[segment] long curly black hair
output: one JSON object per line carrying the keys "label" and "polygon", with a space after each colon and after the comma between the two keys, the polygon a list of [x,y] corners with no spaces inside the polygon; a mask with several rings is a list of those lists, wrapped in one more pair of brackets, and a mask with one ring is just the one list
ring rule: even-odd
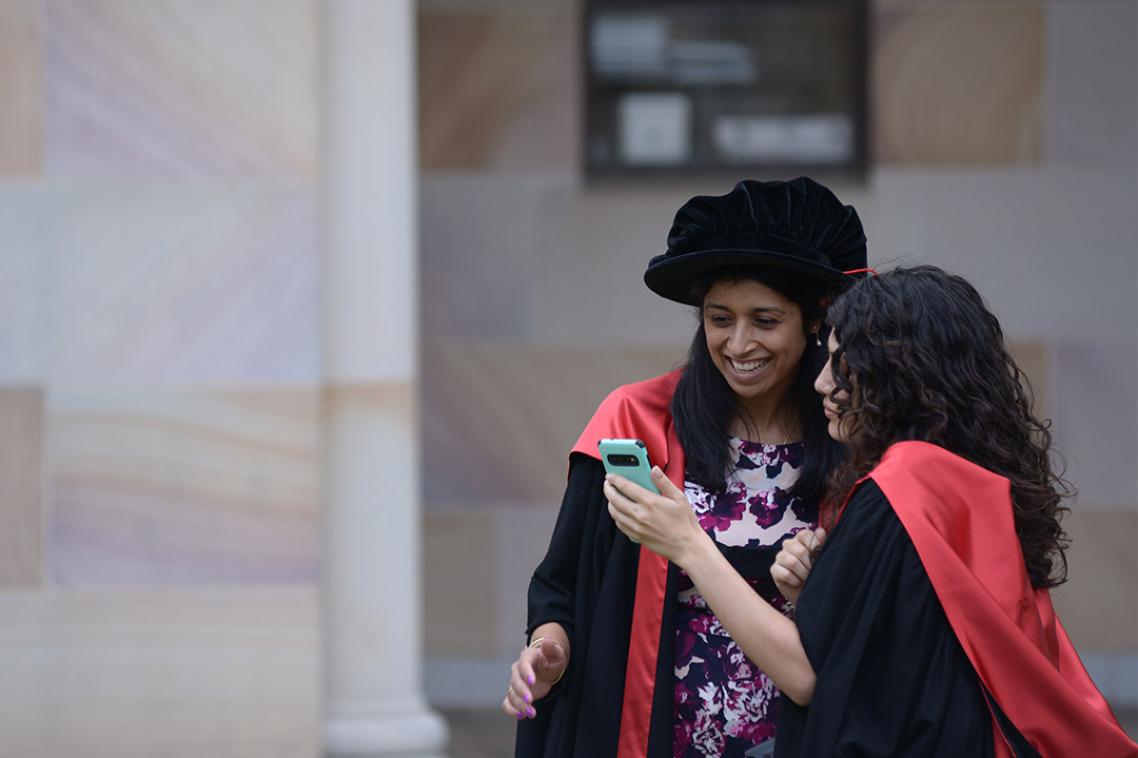
{"label": "long curly black hair", "polygon": [[1027,378],[1008,353],[1000,325],[975,288],[964,279],[931,265],[899,269],[862,280],[834,301],[827,313],[827,321],[834,330],[839,349],[830,358],[836,389],[830,400],[840,409],[843,427],[849,437],[849,457],[830,475],[828,503],[840,503],[858,479],[870,471],[892,443],[914,439],[935,444],[1010,480],[1015,524],[1031,583],[1036,587],[1052,587],[1066,581],[1066,536],[1059,521],[1067,510],[1062,501],[1074,491],[1052,466],[1050,422],[1038,419],[1032,412],[1033,397]]}

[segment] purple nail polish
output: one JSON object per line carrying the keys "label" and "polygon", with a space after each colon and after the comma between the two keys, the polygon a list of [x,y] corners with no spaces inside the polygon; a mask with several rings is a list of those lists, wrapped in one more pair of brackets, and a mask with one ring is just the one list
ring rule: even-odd
{"label": "purple nail polish", "polygon": [[516,714],[516,718],[520,721],[523,717],[523,712],[519,711]]}
{"label": "purple nail polish", "polygon": [[533,685],[535,682],[535,677],[532,675],[530,675],[527,680],[530,685]]}
{"label": "purple nail polish", "polygon": [[531,701],[531,695],[527,693],[523,697],[526,703],[530,703]]}
{"label": "purple nail polish", "polygon": [[534,717],[536,715],[536,711],[531,707],[527,707],[527,712],[530,717]]}

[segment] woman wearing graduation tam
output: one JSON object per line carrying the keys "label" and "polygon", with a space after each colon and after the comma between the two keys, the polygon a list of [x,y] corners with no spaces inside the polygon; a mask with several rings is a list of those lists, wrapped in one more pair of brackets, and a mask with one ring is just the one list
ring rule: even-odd
{"label": "woman wearing graduation tam", "polygon": [[517,757],[655,758],[756,755],[771,746],[781,697],[769,678],[740,651],[682,570],[620,534],[608,512],[597,445],[601,438],[638,438],[646,444],[650,460],[687,494],[700,526],[753,591],[784,613],[791,613],[768,574],[783,539],[817,524],[818,501],[828,474],[839,463],[840,449],[826,434],[826,420],[811,385],[826,356],[819,335],[826,303],[866,267],[865,238],[857,213],[817,182],[803,178],[786,182],[743,181],[724,196],[696,196],[677,211],[665,253],[652,259],[644,277],[649,288],[667,299],[696,308],[700,319],[683,368],[614,390],[601,405],[571,452],[567,488],[548,550],[530,583],[527,643],[511,670],[502,710],[518,720]]}

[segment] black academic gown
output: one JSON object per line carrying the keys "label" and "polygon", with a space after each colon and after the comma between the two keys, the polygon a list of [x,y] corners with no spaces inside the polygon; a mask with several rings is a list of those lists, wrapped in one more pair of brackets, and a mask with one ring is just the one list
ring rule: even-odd
{"label": "black academic gown", "polygon": [[952,630],[910,537],[877,484],[871,480],[864,482],[851,499],[818,558],[798,601],[796,619],[805,651],[818,677],[810,706],[801,708],[786,698],[781,705],[775,758],[866,756],[928,758],[993,757],[992,713],[996,713],[1017,756],[1038,756],[998,710],[992,711],[977,675]]}
{"label": "black academic gown", "polygon": [[[534,573],[530,586],[527,637],[538,625],[556,621],[568,631],[572,645],[569,670],[547,697],[535,703],[537,718],[518,722],[515,758],[609,758],[616,757],[640,548],[618,530],[608,513],[602,489],[605,472],[600,461],[577,452],[571,456],[568,484],[547,554]],[[671,758],[673,751],[677,568],[669,563],[647,749],[648,758]],[[748,578],[767,577],[780,545],[758,548],[716,546],[738,573]]]}
{"label": "black academic gown", "polygon": [[[599,460],[577,453],[571,457],[568,483],[546,557],[536,569],[529,588],[527,637],[540,624],[556,621],[568,631],[572,646],[569,669],[547,697],[534,704],[538,717],[518,723],[516,758],[606,758],[616,755],[635,586],[640,547],[620,533],[608,513],[602,489],[605,471]],[[649,758],[671,758],[673,688],[663,685],[654,692],[649,742]],[[669,682],[673,680],[676,569],[670,566],[656,681]]]}

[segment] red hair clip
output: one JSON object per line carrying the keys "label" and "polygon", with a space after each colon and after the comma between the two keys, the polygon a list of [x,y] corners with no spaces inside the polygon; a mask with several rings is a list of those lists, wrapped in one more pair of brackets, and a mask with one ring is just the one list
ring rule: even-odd
{"label": "red hair clip", "polygon": [[848,270],[841,272],[845,275],[853,275],[863,273],[868,273],[876,277],[878,274],[873,268],[867,267],[865,268],[860,268]]}

